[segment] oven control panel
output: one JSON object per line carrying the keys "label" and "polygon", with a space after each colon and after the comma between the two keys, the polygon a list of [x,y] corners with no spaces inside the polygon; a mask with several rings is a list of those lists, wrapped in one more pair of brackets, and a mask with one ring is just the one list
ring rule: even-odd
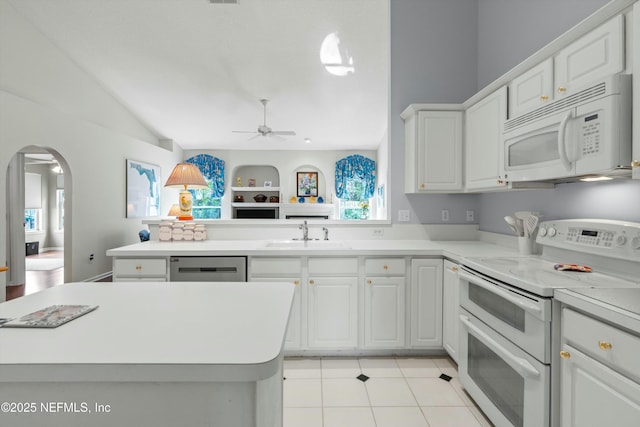
{"label": "oven control panel", "polygon": [[624,259],[640,260],[640,223],[610,220],[579,219],[577,220],[566,220],[548,221],[541,223],[536,240],[538,244],[578,251],[593,253],[601,253],[613,257]]}

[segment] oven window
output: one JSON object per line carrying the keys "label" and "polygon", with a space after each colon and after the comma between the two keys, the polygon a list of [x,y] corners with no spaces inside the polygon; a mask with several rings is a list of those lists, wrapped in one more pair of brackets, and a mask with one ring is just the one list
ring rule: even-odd
{"label": "oven window", "polygon": [[524,398],[525,383],[523,378],[488,347],[471,334],[468,334],[468,373],[474,382],[511,423],[516,427],[523,426]]}
{"label": "oven window", "polygon": [[525,311],[512,303],[497,295],[479,286],[469,283],[469,289],[468,294],[470,300],[490,314],[507,324],[523,332],[525,331]]}

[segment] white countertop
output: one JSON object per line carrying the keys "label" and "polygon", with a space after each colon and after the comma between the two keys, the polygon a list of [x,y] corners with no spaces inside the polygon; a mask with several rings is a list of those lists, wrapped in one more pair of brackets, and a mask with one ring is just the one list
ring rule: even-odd
{"label": "white countertop", "polygon": [[167,381],[253,381],[270,377],[277,371],[277,360],[281,353],[295,286],[284,283],[121,283],[70,283],[0,304],[0,317],[19,317],[53,304],[80,304],[99,305],[98,309],[55,329],[0,328],[0,382],[23,381]]}
{"label": "white countertop", "polygon": [[517,250],[507,247],[481,241],[449,241],[372,239],[372,240],[333,240],[329,242],[343,242],[348,248],[295,248],[265,247],[269,241],[261,240],[218,240],[196,241],[171,241],[167,242],[153,241],[143,242],[108,250],[107,256],[145,257],[178,255],[183,256],[231,256],[235,255],[252,256],[355,256],[359,255],[380,256],[442,256],[457,260],[467,257],[488,256],[518,256]]}

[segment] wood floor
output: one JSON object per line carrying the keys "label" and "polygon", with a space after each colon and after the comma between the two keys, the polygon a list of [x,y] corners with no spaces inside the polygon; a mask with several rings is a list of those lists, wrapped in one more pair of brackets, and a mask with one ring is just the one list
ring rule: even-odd
{"label": "wood floor", "polygon": [[[64,283],[64,268],[62,267],[57,269],[45,271],[25,271],[25,284],[20,286],[11,286],[7,287],[7,293],[6,297],[7,301],[16,298],[34,293]],[[36,255],[29,255],[29,258],[64,258],[64,251],[49,251],[40,253]]]}

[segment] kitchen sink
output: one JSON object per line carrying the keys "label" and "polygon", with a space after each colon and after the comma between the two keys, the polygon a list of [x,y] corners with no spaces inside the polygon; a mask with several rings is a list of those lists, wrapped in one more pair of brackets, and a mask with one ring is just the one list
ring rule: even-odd
{"label": "kitchen sink", "polygon": [[322,240],[275,240],[271,241],[267,241],[263,246],[269,248],[298,249],[308,248],[319,249],[350,249],[349,245],[342,241]]}

